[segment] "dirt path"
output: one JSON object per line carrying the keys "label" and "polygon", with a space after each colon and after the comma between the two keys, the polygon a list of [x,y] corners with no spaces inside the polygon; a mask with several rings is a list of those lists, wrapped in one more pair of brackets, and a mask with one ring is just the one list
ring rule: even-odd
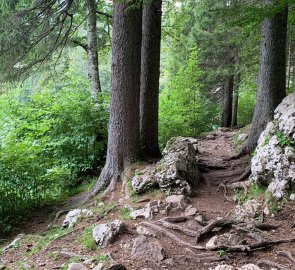
{"label": "dirt path", "polygon": [[[72,259],[60,256],[60,251],[64,249],[77,254],[85,255],[98,261],[105,261],[105,265],[109,263],[105,254],[110,253],[114,259],[124,265],[129,270],[152,270],[165,269],[182,270],[213,269],[218,263],[225,263],[240,267],[247,263],[254,263],[258,261],[271,259],[277,263],[288,266],[282,269],[295,269],[289,261],[279,256],[278,252],[284,250],[295,255],[294,243],[279,245],[271,249],[254,252],[229,253],[223,250],[217,251],[198,250],[188,246],[200,245],[204,246],[211,237],[229,231],[229,229],[224,229],[205,235],[197,244],[194,237],[188,236],[178,231],[168,229],[166,230],[184,241],[185,245],[163,233],[152,230],[163,249],[165,254],[165,259],[157,263],[144,259],[135,259],[131,257],[132,246],[137,236],[136,229],[143,220],[129,220],[124,213],[126,209],[126,202],[120,204],[114,197],[104,200],[104,208],[117,204],[113,211],[98,221],[96,215],[94,218],[82,221],[73,232],[67,233],[62,237],[56,237],[65,233],[59,229],[64,215],[55,223],[50,219],[42,219],[39,223],[33,220],[25,230],[26,235],[20,246],[9,251],[0,257],[8,269],[36,269],[40,270],[51,269],[67,269],[67,265]],[[202,228],[207,221],[230,217],[237,203],[226,200],[222,191],[217,192],[217,187],[221,182],[234,180],[244,171],[249,161],[245,158],[228,162],[227,158],[235,153],[232,140],[237,131],[224,131],[210,134],[201,138],[198,144],[198,152],[196,157],[204,180],[196,191],[196,197],[190,199],[189,204],[196,209],[203,218],[201,222],[194,218],[189,218],[176,224],[185,229],[196,232]],[[105,249],[98,249],[93,242],[91,230],[94,224],[108,222],[116,218],[126,219],[127,233],[122,234],[112,245]],[[295,232],[291,225],[295,222],[294,204],[290,204],[287,208],[265,219],[264,221],[279,225],[279,229],[268,232],[268,239],[275,239],[295,237]],[[128,202],[133,208],[141,208],[147,203],[143,200],[164,200],[164,195],[156,190],[137,198],[137,202]],[[148,222],[159,225],[159,220],[166,218],[166,214],[158,213],[153,220]],[[168,215],[170,217],[183,215],[183,210]],[[93,208],[96,212],[99,208],[98,202],[93,201]],[[279,269],[266,266],[260,269]],[[119,199],[120,187],[117,195]],[[90,265],[87,269],[92,269]]]}

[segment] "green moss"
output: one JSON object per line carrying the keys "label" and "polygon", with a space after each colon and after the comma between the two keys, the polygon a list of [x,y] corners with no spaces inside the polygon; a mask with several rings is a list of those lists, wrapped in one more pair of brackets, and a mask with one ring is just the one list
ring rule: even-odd
{"label": "green moss", "polygon": [[266,191],[266,187],[259,185],[255,183],[251,184],[251,185],[246,193],[244,191],[240,190],[236,190],[236,194],[238,198],[240,204],[242,204],[249,200],[258,198],[259,197],[264,196],[264,195]]}

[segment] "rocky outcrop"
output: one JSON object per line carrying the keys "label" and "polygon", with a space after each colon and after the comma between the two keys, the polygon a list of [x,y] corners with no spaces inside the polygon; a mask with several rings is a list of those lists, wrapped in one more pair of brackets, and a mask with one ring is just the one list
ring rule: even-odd
{"label": "rocky outcrop", "polygon": [[251,179],[259,184],[267,186],[268,191],[272,193],[274,197],[279,199],[286,195],[287,191],[294,185],[295,181],[295,103],[295,93],[294,93],[287,96],[277,108],[275,111],[274,120],[268,124],[266,128],[259,138],[255,154],[251,162],[251,170],[252,172]]}
{"label": "rocky outcrop", "polygon": [[163,152],[164,157],[157,165],[156,180],[161,190],[168,194],[182,194],[191,195],[193,192],[192,187],[196,186],[199,182],[199,173],[196,160],[196,152],[194,147],[191,142],[188,138],[177,137],[169,140]]}
{"label": "rocky outcrop", "polygon": [[88,268],[81,263],[70,263],[68,267],[68,270],[88,270]]}
{"label": "rocky outcrop", "polygon": [[75,209],[71,211],[66,215],[65,221],[64,219],[62,226],[64,228],[68,227],[70,228],[74,227],[79,220],[84,217],[88,217],[93,216],[93,212],[91,210],[85,209]]}
{"label": "rocky outcrop", "polygon": [[193,140],[192,138],[176,137],[169,140],[163,152],[163,157],[156,165],[148,165],[145,169],[137,171],[132,180],[132,184],[133,188],[137,193],[141,193],[154,186],[159,186],[161,190],[168,194],[174,194],[181,195],[179,194],[192,195],[193,191],[193,187],[199,183],[199,172],[196,160],[196,146],[197,140]]}
{"label": "rocky outcrop", "polygon": [[132,257],[138,259],[146,261],[154,262],[158,262],[163,261],[165,257],[163,249],[159,242],[159,241],[156,240],[145,236],[140,236],[135,239],[134,244],[132,250]]}
{"label": "rocky outcrop", "polygon": [[183,195],[172,195],[167,197],[166,197],[165,201],[158,200],[149,202],[144,208],[142,208],[135,210],[130,213],[130,217],[133,219],[141,218],[148,219],[153,219],[155,215],[159,214],[159,213],[163,215],[169,215],[169,213],[173,213],[180,212],[186,217],[192,217],[198,214],[198,210],[188,203],[188,199]]}
{"label": "rocky outcrop", "polygon": [[95,241],[99,246],[103,248],[107,246],[114,241],[118,234],[119,235],[124,229],[125,225],[122,221],[118,220],[114,220],[112,223],[106,224],[100,224],[93,228],[93,236],[95,240]]}

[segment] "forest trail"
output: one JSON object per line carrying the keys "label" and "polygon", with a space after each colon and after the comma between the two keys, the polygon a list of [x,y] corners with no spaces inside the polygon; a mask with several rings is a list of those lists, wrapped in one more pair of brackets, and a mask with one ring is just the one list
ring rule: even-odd
{"label": "forest trail", "polygon": [[[198,144],[198,152],[196,157],[199,163],[203,178],[201,185],[197,188],[195,197],[189,199],[188,203],[190,208],[197,209],[195,217],[185,216],[186,209],[180,209],[164,214],[162,210],[158,212],[149,220],[138,219],[134,220],[129,219],[130,208],[135,209],[141,209],[149,202],[165,202],[165,196],[157,190],[152,190],[133,201],[127,199],[123,202],[117,199],[122,196],[120,187],[115,197],[105,199],[103,203],[94,200],[86,207],[95,213],[94,217],[82,219],[73,230],[60,230],[65,214],[56,217],[57,212],[62,209],[56,209],[49,218],[45,211],[41,214],[36,213],[30,222],[25,225],[20,243],[3,254],[0,258],[6,269],[36,269],[40,270],[57,269],[66,270],[70,262],[82,262],[91,270],[99,261],[105,264],[105,269],[125,269],[123,268],[108,268],[112,263],[109,257],[123,265],[129,270],[155,270],[162,269],[185,270],[206,270],[213,269],[219,264],[226,264],[234,266],[234,270],[246,264],[251,263],[259,264],[262,269],[295,269],[294,263],[284,256],[288,253],[295,255],[294,243],[287,243],[276,245],[271,248],[245,252],[231,252],[223,248],[211,250],[203,249],[212,236],[227,233],[237,234],[241,238],[240,245],[259,239],[275,240],[295,237],[295,232],[292,226],[295,218],[294,203],[274,214],[264,218],[264,222],[274,225],[277,229],[266,230],[250,229],[244,227],[239,230],[233,225],[218,227],[206,233],[196,242],[196,234],[204,229],[210,222],[225,218],[230,219],[237,204],[232,200],[233,191],[225,197],[223,190],[217,191],[219,184],[225,181],[233,181],[243,173],[249,161],[245,158],[234,160],[227,159],[235,153],[233,138],[239,130],[223,130],[200,137]],[[139,237],[137,229],[140,225],[155,235],[148,238],[158,242],[163,250],[164,258],[158,261],[151,261],[152,255],[147,258],[135,258],[131,256],[135,239]],[[124,220],[126,227],[125,232],[117,237],[114,243],[103,249],[97,248],[92,237],[92,229],[94,225],[110,222],[115,219]],[[277,263],[271,266],[267,263]]]}

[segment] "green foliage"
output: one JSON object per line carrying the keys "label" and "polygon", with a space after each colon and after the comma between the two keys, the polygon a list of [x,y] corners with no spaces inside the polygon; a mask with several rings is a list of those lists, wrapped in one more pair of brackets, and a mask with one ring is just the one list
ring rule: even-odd
{"label": "green foliage", "polygon": [[119,215],[121,220],[129,220],[131,219],[130,212],[131,214],[131,209],[128,207],[124,207],[120,209],[120,211]]}
{"label": "green foliage", "polygon": [[238,116],[238,124],[241,125],[247,125],[251,123],[253,115],[256,102],[256,94],[258,86],[257,85],[257,81],[256,79],[257,73],[246,73],[242,78],[241,85],[240,83],[239,90],[239,95]]}
{"label": "green foliage", "polygon": [[219,249],[216,251],[218,256],[221,257],[223,257],[227,255],[228,254],[226,250],[222,249]]}
{"label": "green foliage", "polygon": [[46,88],[42,90],[33,92],[28,89],[16,91],[1,96],[0,105],[2,109],[0,113],[0,168],[1,172],[0,179],[0,214],[12,214],[34,206],[39,206],[44,203],[58,198],[62,195],[66,195],[69,188],[76,186],[78,177],[86,174],[95,167],[103,156],[105,151],[107,118],[105,98],[101,98],[97,103],[93,100],[88,92],[79,88],[66,87],[52,90]]}
{"label": "green foliage", "polygon": [[291,147],[295,148],[295,144],[294,140],[293,140],[289,138],[280,130],[279,129],[276,133],[277,139],[278,137],[279,145],[283,148],[284,148],[288,146]]}
{"label": "green foliage", "polygon": [[217,121],[216,116],[219,108],[201,93],[202,86],[200,82],[201,71],[198,65],[197,50],[193,49],[189,56],[188,64],[185,66],[180,68],[177,73],[168,83],[160,95],[159,127],[160,133],[160,143],[162,148],[170,138],[176,136],[196,136],[206,131],[210,130],[214,127],[214,123]]}
{"label": "green foliage", "polygon": [[92,235],[92,232],[93,226],[89,226],[91,227],[87,227],[84,231],[83,234],[78,237],[77,240],[80,243],[85,247],[85,249],[89,251],[93,251],[97,249],[97,246],[94,239]]}
{"label": "green foliage", "polygon": [[241,190],[237,190],[236,193],[237,196],[240,204],[245,202],[249,200],[257,198],[261,196],[264,196],[266,189],[264,186],[261,186],[255,183],[251,184],[251,185],[246,193],[245,192]]}

